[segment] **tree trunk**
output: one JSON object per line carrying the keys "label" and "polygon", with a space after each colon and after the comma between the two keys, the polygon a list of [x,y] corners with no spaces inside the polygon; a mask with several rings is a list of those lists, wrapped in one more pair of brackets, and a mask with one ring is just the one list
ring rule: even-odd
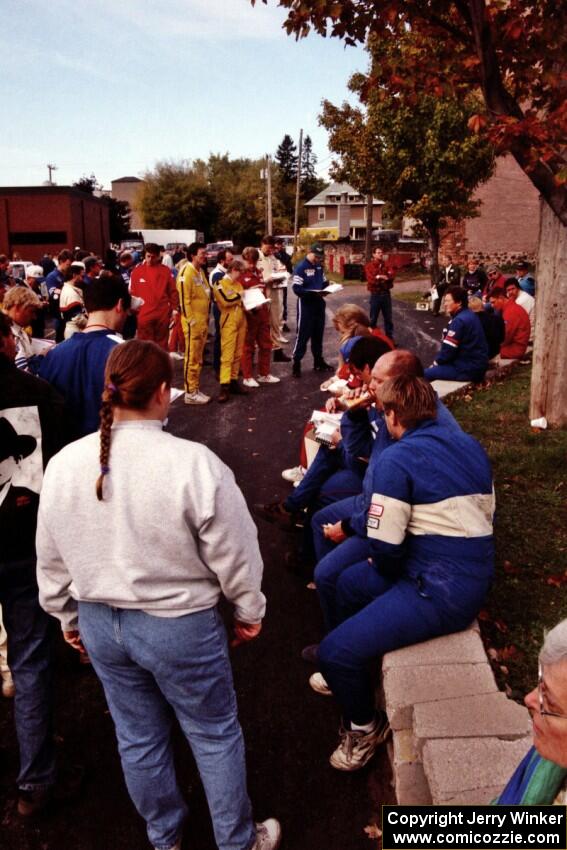
{"label": "tree trunk", "polygon": [[567,425],[567,229],[546,202],[542,202],[542,209],[538,252],[537,283],[535,310],[535,333],[531,388],[530,419],[545,417],[550,426],[563,427]]}
{"label": "tree trunk", "polygon": [[436,286],[439,281],[439,260],[438,256],[439,254],[440,238],[439,231],[437,228],[429,230],[428,229],[431,254],[430,277],[432,286]]}
{"label": "tree trunk", "polygon": [[372,254],[372,239],[373,217],[373,195],[367,195],[366,200],[366,221],[365,244],[365,261],[366,263],[370,262]]}

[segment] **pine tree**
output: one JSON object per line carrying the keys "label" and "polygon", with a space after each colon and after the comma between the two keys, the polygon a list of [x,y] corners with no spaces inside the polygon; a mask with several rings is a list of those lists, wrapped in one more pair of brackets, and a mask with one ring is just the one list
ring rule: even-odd
{"label": "pine tree", "polygon": [[317,156],[313,153],[312,140],[308,134],[304,139],[302,151],[301,180],[301,195],[304,199],[308,200],[318,193],[324,184],[317,176],[316,172]]}
{"label": "pine tree", "polygon": [[292,182],[296,180],[298,163],[297,147],[289,134],[285,134],[281,143],[276,152],[275,159],[280,169],[282,178],[284,182]]}

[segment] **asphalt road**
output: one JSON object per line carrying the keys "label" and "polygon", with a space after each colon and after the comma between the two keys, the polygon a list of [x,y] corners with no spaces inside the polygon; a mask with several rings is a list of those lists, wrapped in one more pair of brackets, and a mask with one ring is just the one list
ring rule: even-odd
{"label": "asphalt road", "polygon": [[[233,666],[241,720],[246,740],[250,793],[257,820],[276,815],[281,820],[284,833],[283,850],[363,850],[372,846],[363,828],[376,819],[381,803],[393,801],[388,763],[384,751],[364,770],[351,775],[332,770],[327,761],[336,744],[339,712],[332,699],[313,694],[307,683],[311,670],[298,656],[303,645],[318,641],[322,633],[316,594],[283,568],[285,553],[295,551],[295,537],[259,520],[258,529],[265,566],[264,588],[268,601],[268,612],[260,639],[233,651]],[[148,847],[145,829],[127,796],[117,755],[113,728],[98,681],[90,669],[80,667],[75,654],[61,643],[58,654],[56,727],[62,763],[81,762],[87,766],[88,781],[84,794],[78,801],[37,826],[22,826],[14,814],[14,781],[18,769],[10,701],[0,699],[0,847],[4,850],[122,850]],[[299,381],[291,378],[288,364],[275,364],[273,370],[282,383],[262,387],[221,406],[214,401],[205,407],[187,407],[181,399],[171,406],[168,428],[175,434],[206,444],[232,468],[249,504],[283,498],[292,486],[281,480],[281,469],[297,465],[299,440],[305,418],[325,399],[319,388],[322,374],[313,372],[309,353],[304,360],[304,375]],[[182,850],[213,850],[214,846],[206,804],[192,757],[184,740],[177,733],[176,750],[180,780],[191,809]],[[434,357],[443,322],[404,303],[394,302],[395,337],[398,345],[416,350],[427,366]],[[347,300],[365,305],[367,296],[362,285],[355,285],[328,300],[328,313]],[[331,362],[337,362],[336,334],[328,320],[324,355]],[[209,366],[204,368],[202,389],[215,395],[219,390]],[[176,385],[181,386],[181,363],[176,363]],[[294,308],[288,324],[294,328]]]}

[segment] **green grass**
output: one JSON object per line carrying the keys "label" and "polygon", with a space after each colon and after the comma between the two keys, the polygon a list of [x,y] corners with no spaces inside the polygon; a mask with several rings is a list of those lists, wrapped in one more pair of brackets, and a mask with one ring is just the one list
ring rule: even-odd
{"label": "green grass", "polygon": [[516,368],[509,378],[451,403],[451,410],[465,430],[475,436],[487,450],[493,465],[497,502],[495,529],[496,553],[496,580],[480,618],[482,631],[500,683],[517,700],[533,687],[537,671],[537,655],[542,643],[544,630],[552,627],[567,615],[567,431],[533,431],[529,425],[528,411],[530,366]]}
{"label": "green grass", "polygon": [[404,292],[396,291],[395,286],[392,291],[392,295],[395,300],[402,301],[408,303],[414,304],[420,301],[424,301],[424,295],[426,294],[426,290],[418,291]]}

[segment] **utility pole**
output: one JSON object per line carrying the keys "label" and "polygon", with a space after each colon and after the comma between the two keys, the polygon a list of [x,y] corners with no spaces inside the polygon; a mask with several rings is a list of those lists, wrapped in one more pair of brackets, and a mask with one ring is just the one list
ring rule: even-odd
{"label": "utility pole", "polygon": [[266,220],[267,228],[267,235],[273,235],[272,198],[271,160],[270,154],[266,154],[266,178],[267,184],[266,188],[267,196]]}
{"label": "utility pole", "polygon": [[300,129],[297,172],[296,185],[295,211],[294,220],[294,255],[297,251],[298,228],[299,212],[299,205],[300,191],[302,167],[302,156],[303,134],[303,129]]}
{"label": "utility pole", "polygon": [[57,166],[54,164],[47,164],[47,168],[49,173],[48,182],[49,185],[53,185],[52,174],[53,171],[57,170]]}
{"label": "utility pole", "polygon": [[373,216],[373,194],[366,195],[366,222],[365,245],[365,261],[369,262],[371,258],[372,248],[371,250],[372,238]]}

